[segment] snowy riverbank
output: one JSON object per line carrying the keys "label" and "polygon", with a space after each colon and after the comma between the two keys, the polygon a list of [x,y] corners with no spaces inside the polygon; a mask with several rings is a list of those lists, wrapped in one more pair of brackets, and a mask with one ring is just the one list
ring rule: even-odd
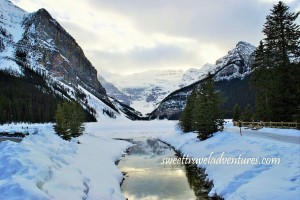
{"label": "snowy riverbank", "polygon": [[[196,158],[207,158],[212,157],[217,158],[222,155],[227,158],[238,158],[241,154],[241,158],[280,158],[280,164],[198,164],[205,169],[209,179],[213,180],[214,186],[209,195],[216,194],[227,199],[296,199],[300,194],[300,142],[300,131],[292,130],[265,130],[275,134],[271,135],[262,131],[243,130],[244,135],[240,137],[238,128],[228,124],[224,132],[216,133],[214,137],[202,142],[197,139],[195,133],[182,134],[174,121],[142,121],[108,120],[97,123],[86,123],[86,135],[79,137],[80,145],[76,140],[67,142],[59,138],[54,132],[50,124],[28,125],[31,130],[38,127],[38,134],[26,136],[21,143],[6,141],[0,143],[0,199],[58,199],[102,199],[113,200],[124,199],[119,184],[123,177],[121,172],[115,164],[116,160],[120,159],[123,153],[131,144],[124,141],[114,140],[110,138],[131,138],[144,136],[158,138],[168,143],[184,154]],[[0,126],[0,130],[18,129],[21,125]]]}
{"label": "snowy riverbank", "polygon": [[[200,142],[196,137],[195,133],[182,134],[179,132],[172,134],[158,137],[163,141],[173,146],[183,154],[193,158],[207,158],[206,162],[199,163],[198,166],[205,169],[209,179],[213,181],[214,186],[210,193],[211,197],[215,194],[226,199],[297,199],[300,195],[300,148],[299,144],[278,141],[271,138],[257,137],[250,135],[251,132],[241,137],[237,127],[233,127],[229,124],[224,132],[217,133],[211,138],[205,141]],[[297,136],[299,142],[300,131],[292,130],[281,130],[277,129],[275,134],[283,136]],[[240,157],[240,164],[231,164],[234,160],[229,161],[227,164],[220,164],[217,159],[223,157],[224,159],[235,158],[235,162]],[[251,159],[254,158],[254,164],[243,164],[247,158]],[[261,163],[272,162],[271,158],[274,162],[280,160],[280,164],[263,164]]]}
{"label": "snowy riverbank", "polygon": [[[74,200],[78,199],[125,199],[121,193],[119,185],[123,178],[122,174],[114,163],[121,157],[123,153],[131,144],[124,141],[120,141],[88,135],[81,136],[79,140],[81,144],[77,144],[77,140],[69,142],[63,140],[53,133],[52,125],[28,125],[32,128],[39,127],[39,134],[27,136],[21,143],[16,143],[9,141],[0,142],[0,199],[70,199]],[[2,126],[2,129],[7,128]]]}

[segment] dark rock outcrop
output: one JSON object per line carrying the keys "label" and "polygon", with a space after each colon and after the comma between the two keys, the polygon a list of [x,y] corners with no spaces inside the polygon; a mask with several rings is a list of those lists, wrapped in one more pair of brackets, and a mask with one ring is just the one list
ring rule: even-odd
{"label": "dark rock outcrop", "polygon": [[99,98],[108,102],[109,102],[106,96],[106,92],[100,83],[97,78],[97,71],[85,56],[83,51],[72,36],[68,34],[66,30],[54,19],[51,16],[45,9],[41,9],[36,12],[31,14],[24,21],[23,25],[25,30],[23,37],[17,44],[17,52],[21,52],[24,54],[26,62],[36,66],[34,67],[41,71],[46,70],[66,84],[71,84],[75,86],[79,85],[81,86]]}

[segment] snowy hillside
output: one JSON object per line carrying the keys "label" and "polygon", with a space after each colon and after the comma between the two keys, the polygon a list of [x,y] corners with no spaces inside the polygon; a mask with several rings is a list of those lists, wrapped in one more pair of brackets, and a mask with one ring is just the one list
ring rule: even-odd
{"label": "snowy hillside", "polygon": [[217,68],[217,66],[216,65],[207,63],[202,67],[198,69],[194,68],[192,68],[186,71],[183,75],[179,84],[180,87],[183,87],[189,85],[202,79],[206,77],[208,73],[209,73],[213,74]]}
{"label": "snowy hillside", "polygon": [[24,34],[24,30],[22,27],[22,21],[26,18],[24,17],[28,17],[28,13],[14,5],[10,1],[6,0],[0,0],[0,56],[0,70],[8,70],[18,74],[22,74],[21,68],[15,62],[10,59],[14,57],[14,46],[22,37],[23,32]]}
{"label": "snowy hillside", "polygon": [[128,75],[124,75],[114,74],[106,75],[105,79],[119,89],[122,93],[126,95],[129,99],[119,99],[120,97],[118,93],[112,93],[115,91],[105,85],[104,86],[110,95],[115,98],[121,101],[123,100],[128,102],[132,102],[129,105],[144,114],[151,112],[155,108],[157,103],[158,103],[171,92],[179,88],[179,82],[183,74],[183,71],[169,70],[151,70],[145,72]]}

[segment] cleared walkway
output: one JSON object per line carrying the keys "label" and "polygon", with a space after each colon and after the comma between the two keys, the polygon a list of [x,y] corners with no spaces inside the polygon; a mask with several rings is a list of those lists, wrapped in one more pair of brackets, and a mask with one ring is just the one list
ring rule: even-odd
{"label": "cleared walkway", "polygon": [[[259,137],[268,139],[273,140],[289,143],[296,144],[300,144],[300,133],[299,136],[293,136],[281,134],[280,135],[278,134],[267,133],[265,132],[248,129],[242,128],[242,136],[251,137]],[[225,130],[239,134],[240,134],[240,130],[239,127],[228,127],[223,130]]]}

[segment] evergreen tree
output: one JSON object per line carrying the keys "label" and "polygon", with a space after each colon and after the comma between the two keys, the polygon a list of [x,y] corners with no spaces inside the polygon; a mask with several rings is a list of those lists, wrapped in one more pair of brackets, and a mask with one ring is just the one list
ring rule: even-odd
{"label": "evergreen tree", "polygon": [[70,130],[72,137],[77,137],[83,134],[84,130],[83,121],[84,123],[84,113],[81,108],[79,104],[74,102],[69,105],[69,108],[73,109],[72,110],[72,112],[70,114]]}
{"label": "evergreen tree", "polygon": [[263,42],[261,41],[259,46],[254,53],[254,60],[253,64],[254,70],[252,77],[252,82],[256,89],[256,115],[259,120],[282,121],[291,121],[294,114],[295,114],[297,106],[299,106],[299,97],[300,95],[297,82],[299,80],[300,76],[297,66],[299,67],[300,57],[300,31],[299,26],[294,22],[299,15],[299,11],[297,14],[288,12],[289,7],[280,1],[277,5],[274,5],[270,15],[267,16],[267,20],[264,25],[263,32],[266,37]]}
{"label": "evergreen tree", "polygon": [[56,124],[55,122],[54,128],[57,134],[61,137],[66,140],[70,140],[73,137],[77,137],[83,134],[84,128],[83,124],[84,120],[84,115],[83,111],[77,102],[64,102],[61,106],[61,104],[58,105],[55,116]]}
{"label": "evergreen tree", "polygon": [[193,131],[193,117],[192,113],[193,113],[196,96],[196,92],[194,89],[187,99],[187,102],[185,107],[181,115],[179,122],[179,124],[183,132],[189,132]]}
{"label": "evergreen tree", "polygon": [[254,55],[255,58],[252,67],[255,69],[252,76],[251,80],[253,84],[256,89],[256,116],[261,120],[270,120],[270,119],[272,115],[271,113],[272,109],[272,88],[274,80],[273,78],[274,76],[274,70],[272,70],[269,57],[263,41],[260,41],[260,43],[257,49],[255,50]]}
{"label": "evergreen tree", "polygon": [[269,58],[274,66],[284,65],[285,66],[291,62],[295,60],[299,60],[300,54],[300,31],[299,26],[295,22],[300,12],[296,13],[292,13],[288,12],[289,7],[282,2],[280,0],[278,4],[273,6],[273,9],[271,9],[271,14],[266,17],[266,22],[264,25],[263,32],[266,37],[264,40],[267,51],[268,50]]}
{"label": "evergreen tree", "polygon": [[58,104],[57,109],[55,115],[55,120],[54,129],[57,134],[61,137],[66,140],[68,140],[70,139],[70,135],[68,135],[68,127],[67,120],[65,114],[64,106],[62,104]]}
{"label": "evergreen tree", "polygon": [[194,108],[193,112],[194,126],[195,129],[198,133],[198,139],[204,140],[212,136],[217,131],[223,130],[224,119],[222,119],[222,112],[220,108],[221,102],[220,94],[215,91],[213,79],[209,78],[202,83],[200,88],[197,93],[197,96],[195,100]]}
{"label": "evergreen tree", "polygon": [[241,108],[241,106],[239,104],[235,104],[233,110],[233,121],[237,121],[240,120],[241,116],[241,111],[242,113]]}
{"label": "evergreen tree", "polygon": [[248,104],[245,109],[243,113],[242,114],[242,118],[241,116],[242,121],[248,122],[252,121],[252,117],[253,115],[252,111],[251,106],[252,105]]}
{"label": "evergreen tree", "polygon": [[[298,106],[297,111],[293,116],[293,121],[300,123],[300,106]],[[299,126],[298,129],[300,128]]]}

